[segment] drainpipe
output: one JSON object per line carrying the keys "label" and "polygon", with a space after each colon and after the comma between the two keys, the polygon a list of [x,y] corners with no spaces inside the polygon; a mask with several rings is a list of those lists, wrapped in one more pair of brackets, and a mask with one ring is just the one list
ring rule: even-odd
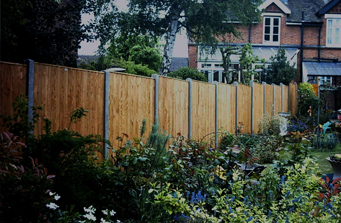
{"label": "drainpipe", "polygon": [[319,29],[318,40],[318,62],[320,62],[321,58],[320,60],[321,54],[321,34],[322,24]]}
{"label": "drainpipe", "polygon": [[301,47],[300,62],[300,82],[302,82],[303,78],[303,53],[304,37],[304,11],[302,11],[302,19],[301,34]]}
{"label": "drainpipe", "polygon": [[249,31],[248,36],[248,42],[251,43],[251,23],[249,26],[248,33]]}

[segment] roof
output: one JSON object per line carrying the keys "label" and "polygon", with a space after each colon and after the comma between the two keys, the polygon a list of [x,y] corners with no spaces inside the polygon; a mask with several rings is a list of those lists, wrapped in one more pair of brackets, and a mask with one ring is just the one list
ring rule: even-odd
{"label": "roof", "polygon": [[322,62],[303,62],[303,69],[306,69],[308,77],[309,76],[341,76],[341,63]]}
{"label": "roof", "polygon": [[322,0],[288,0],[287,4],[290,9],[291,9],[291,13],[287,18],[287,22],[322,22],[322,21],[321,17],[316,15],[316,14],[325,4],[326,3]]}
{"label": "roof", "polygon": [[273,3],[277,5],[285,14],[290,14],[291,12],[291,11],[286,4],[285,4],[280,0],[266,0],[266,1],[262,3],[259,7],[260,11],[261,10],[265,9]]}
{"label": "roof", "polygon": [[182,67],[188,67],[188,58],[180,57],[172,57],[171,65],[170,69],[171,73],[173,71],[175,71]]}
{"label": "roof", "polygon": [[333,7],[339,2],[341,1],[339,0],[332,0],[329,2],[320,9],[317,14],[320,16],[325,14]]}

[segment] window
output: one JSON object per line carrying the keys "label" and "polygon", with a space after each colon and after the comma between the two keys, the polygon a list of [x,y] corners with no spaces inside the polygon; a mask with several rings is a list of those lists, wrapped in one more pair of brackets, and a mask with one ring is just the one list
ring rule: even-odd
{"label": "window", "polygon": [[280,41],[280,18],[278,17],[264,17],[264,32],[263,43],[266,44],[272,44],[279,45]]}
{"label": "window", "polygon": [[324,85],[331,86],[332,84],[332,80],[331,76],[322,76],[324,77],[319,77],[318,79],[319,87],[320,85]]}
{"label": "window", "polygon": [[328,19],[327,22],[327,46],[341,46],[340,36],[341,24],[341,19]]}

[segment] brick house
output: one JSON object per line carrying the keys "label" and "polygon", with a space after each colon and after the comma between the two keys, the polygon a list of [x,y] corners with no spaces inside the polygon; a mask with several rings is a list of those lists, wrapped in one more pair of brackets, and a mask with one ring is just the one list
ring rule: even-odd
{"label": "brick house", "polygon": [[[256,23],[249,27],[241,27],[236,20],[235,24],[241,34],[241,38],[235,39],[229,37],[229,44],[242,45],[248,42],[252,44],[254,54],[268,61],[270,57],[276,54],[280,46],[286,48],[286,55],[291,64],[295,64],[298,67],[299,77],[296,82],[310,82],[314,84],[322,84],[341,85],[341,64],[338,59],[341,59],[341,0],[304,0],[266,0],[260,7],[263,11],[260,22]],[[211,81],[213,80],[222,82],[222,69],[221,65],[222,59],[221,53],[217,51],[215,55],[206,55],[198,50],[196,45],[190,42],[188,46],[189,60],[189,67],[195,68],[201,71],[207,75]],[[337,109],[341,108],[341,98],[340,91],[332,93],[329,99],[329,105],[330,109]],[[239,55],[231,55],[231,69],[238,69],[239,63]]]}

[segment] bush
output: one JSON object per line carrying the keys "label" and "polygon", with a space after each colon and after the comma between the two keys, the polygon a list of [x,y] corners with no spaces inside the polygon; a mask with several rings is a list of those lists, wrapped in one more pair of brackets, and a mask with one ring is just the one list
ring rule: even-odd
{"label": "bush", "polygon": [[151,77],[152,74],[157,74],[157,72],[153,70],[148,68],[147,66],[140,64],[136,64],[132,61],[124,61],[120,60],[122,61],[115,61],[115,66],[121,67],[126,69],[125,72],[126,73],[138,75],[144,76]]}
{"label": "bush", "polygon": [[[314,123],[317,124],[317,118],[319,101],[318,97],[314,93],[312,85],[309,83],[301,83],[299,86],[299,100],[297,114],[298,118],[305,123],[309,125],[314,125]],[[310,118],[308,110],[310,109],[311,105],[312,112],[312,116]]]}
{"label": "bush", "polygon": [[188,67],[182,67],[176,71],[170,72],[167,76],[177,78],[185,80],[188,78],[190,78],[194,80],[202,81],[206,82],[208,81],[204,74],[200,72],[196,69],[195,69]]}

